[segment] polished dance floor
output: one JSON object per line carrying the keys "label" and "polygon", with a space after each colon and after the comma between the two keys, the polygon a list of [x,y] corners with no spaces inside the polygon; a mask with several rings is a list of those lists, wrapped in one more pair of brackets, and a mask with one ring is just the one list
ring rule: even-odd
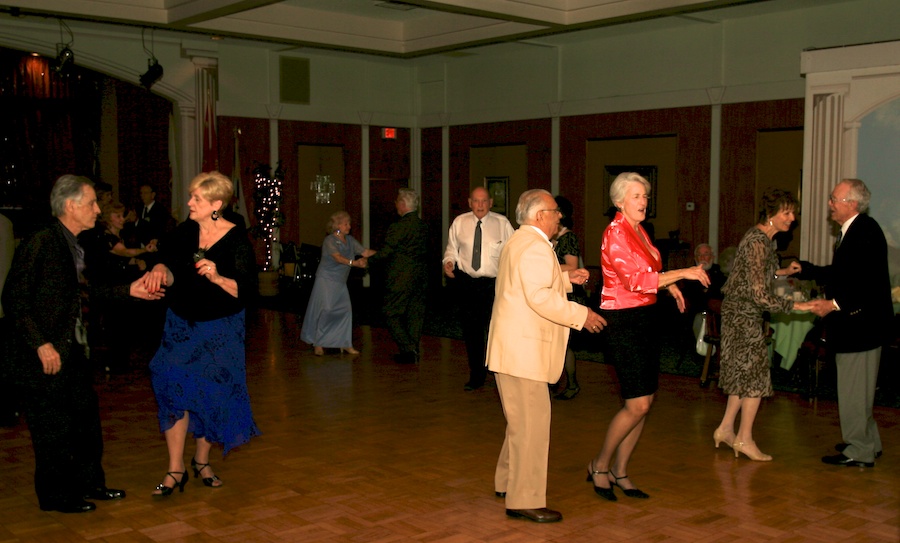
{"label": "polished dance floor", "polygon": [[149,493],[166,472],[166,443],[158,431],[148,374],[140,370],[98,381],[106,445],[105,464],[109,485],[128,491],[127,500],[99,504],[95,512],[76,515],[40,512],[33,490],[33,458],[26,426],[0,430],[0,542],[102,542],[567,542],[629,541],[726,542],[743,541],[900,542],[900,409],[876,408],[885,450],[875,469],[828,467],[819,461],[841,439],[835,403],[782,393],[762,404],[755,436],[762,450],[774,456],[773,463],[757,463],[713,446],[712,436],[725,404],[717,388],[700,389],[695,378],[662,375],[660,391],[628,475],[651,499],[633,500],[620,494],[616,504],[600,499],[585,480],[587,462],[599,449],[607,423],[620,404],[612,368],[596,362],[579,363],[580,395],[570,402],[554,402],[547,504],[565,515],[561,523],[543,525],[505,517],[503,500],[494,497],[493,472],[505,425],[494,382],[472,394],[461,390],[468,374],[463,345],[459,341],[426,336],[420,366],[403,366],[392,363],[393,346],[383,328],[357,328],[355,344],[363,353],[356,358],[332,353],[318,358],[299,339],[298,315],[262,310],[248,315],[248,379],[255,417],[264,434],[221,459],[221,449],[213,449],[213,466],[226,485],[211,490],[192,478],[184,493],[155,501]]}

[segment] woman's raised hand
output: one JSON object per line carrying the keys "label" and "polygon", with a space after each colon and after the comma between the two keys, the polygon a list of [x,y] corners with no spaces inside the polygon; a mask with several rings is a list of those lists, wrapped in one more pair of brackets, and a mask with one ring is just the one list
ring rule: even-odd
{"label": "woman's raised hand", "polygon": [[684,279],[695,280],[699,281],[704,287],[708,287],[711,282],[708,275],[701,265],[698,265],[693,267],[685,268],[681,270]]}
{"label": "woman's raised hand", "polygon": [[140,280],[147,292],[154,294],[158,292],[166,286],[168,281],[168,268],[163,264],[156,264],[151,271],[146,273]]}

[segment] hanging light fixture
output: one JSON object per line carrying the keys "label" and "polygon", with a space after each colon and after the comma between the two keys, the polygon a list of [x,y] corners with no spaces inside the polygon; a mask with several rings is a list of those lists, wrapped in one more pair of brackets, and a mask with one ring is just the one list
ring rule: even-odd
{"label": "hanging light fixture", "polygon": [[330,175],[320,174],[316,176],[315,181],[311,182],[310,189],[316,193],[316,203],[331,203],[331,195],[336,192],[336,188],[335,183],[331,182]]}
{"label": "hanging light fixture", "polygon": [[151,50],[147,49],[145,44],[144,35],[145,29],[142,29],[142,45],[144,50],[148,55],[148,69],[139,79],[142,86],[149,90],[156,82],[162,78],[163,74],[163,68],[159,63],[154,53],[154,49],[153,30],[151,30]]}
{"label": "hanging light fixture", "polygon": [[[57,74],[65,76],[70,73],[74,64],[74,54],[71,47],[74,41],[74,34],[65,22],[59,18],[60,32],[60,42],[56,44],[56,49],[57,53],[53,69]],[[68,35],[68,41],[66,41],[63,34],[64,30]]]}

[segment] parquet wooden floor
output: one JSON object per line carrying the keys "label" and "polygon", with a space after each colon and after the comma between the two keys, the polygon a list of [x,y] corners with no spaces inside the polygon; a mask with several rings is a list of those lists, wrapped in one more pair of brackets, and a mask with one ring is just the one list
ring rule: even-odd
{"label": "parquet wooden floor", "polygon": [[248,317],[248,375],[255,417],[264,434],[222,459],[214,454],[214,466],[226,485],[213,490],[192,479],[183,493],[158,501],[149,496],[167,468],[164,440],[158,432],[148,376],[143,372],[111,377],[99,384],[106,442],[105,465],[110,486],[127,489],[127,500],[99,504],[96,512],[78,515],[41,512],[32,488],[33,458],[26,426],[0,430],[0,542],[321,542],[386,543],[666,541],[683,542],[749,541],[900,542],[900,432],[897,409],[875,408],[886,452],[874,469],[829,467],[819,461],[841,437],[834,402],[810,403],[797,396],[781,394],[763,403],[755,436],[762,449],[776,457],[770,464],[734,458],[730,449],[714,449],[711,437],[725,404],[717,389],[700,389],[693,378],[662,376],[660,392],[629,470],[634,482],[652,496],[649,500],[602,501],[585,481],[585,467],[600,445],[606,425],[619,404],[614,375],[607,365],[589,362],[579,364],[582,393],[571,402],[554,402],[548,505],[563,512],[562,523],[543,525],[505,517],[503,500],[494,497],[493,470],[503,437],[504,420],[494,384],[471,394],[461,390],[468,374],[461,342],[431,337],[423,339],[423,361],[418,367],[395,365],[389,358],[394,349],[384,329],[356,329],[360,357],[316,356],[299,341],[298,316],[262,310]]}

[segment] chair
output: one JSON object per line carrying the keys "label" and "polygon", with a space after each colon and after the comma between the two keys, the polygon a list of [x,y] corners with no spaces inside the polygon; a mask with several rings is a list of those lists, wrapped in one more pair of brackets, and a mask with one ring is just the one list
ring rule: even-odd
{"label": "chair", "polygon": [[[705,319],[706,331],[703,337],[703,341],[709,345],[705,358],[703,367],[700,378],[700,384],[701,388],[706,388],[711,380],[718,380],[721,347],[720,342],[721,300],[711,298],[708,302],[707,310],[702,313]],[[709,371],[714,358],[715,371]]]}

